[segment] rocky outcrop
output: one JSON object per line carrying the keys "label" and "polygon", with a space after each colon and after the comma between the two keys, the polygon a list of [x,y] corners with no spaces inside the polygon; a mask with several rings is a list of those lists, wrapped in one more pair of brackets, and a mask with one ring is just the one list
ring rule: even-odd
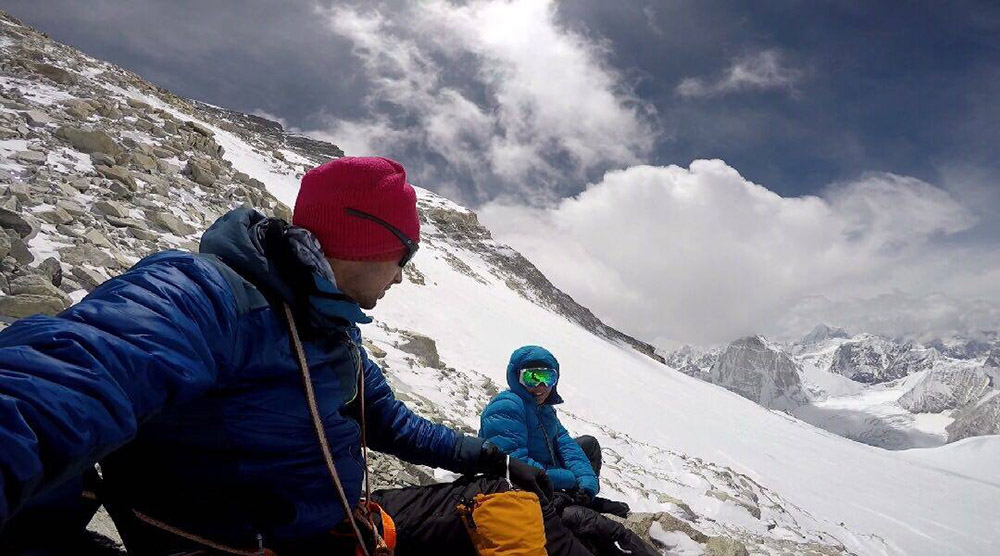
{"label": "rocky outcrop", "polygon": [[66,303],[60,297],[47,295],[24,294],[0,296],[0,317],[5,317],[9,319],[17,319],[37,314],[54,315],[66,308]]}
{"label": "rocky outcrop", "polygon": [[723,350],[715,349],[701,349],[687,345],[679,349],[669,352],[664,355],[665,362],[668,366],[685,374],[708,381],[711,369],[718,360]]}
{"label": "rocky outcrop", "polygon": [[56,136],[67,140],[72,147],[77,150],[84,153],[101,153],[113,157],[121,154],[122,150],[120,146],[105,132],[100,130],[91,130],[79,128],[71,126],[62,126],[55,132]]}
{"label": "rocky outcrop", "polygon": [[935,349],[925,349],[913,342],[899,343],[875,335],[860,335],[859,337],[838,347],[835,353],[829,371],[840,374],[858,382],[870,384],[880,383],[898,379],[919,371],[931,368],[939,356]]}
{"label": "rocky outcrop", "polygon": [[732,342],[722,353],[710,372],[710,381],[765,407],[789,412],[808,402],[802,387],[798,366],[790,356],[760,336],[750,336]]}
{"label": "rocky outcrop", "polygon": [[1000,347],[994,347],[988,354],[984,362],[984,367],[991,368],[1000,369]]}
{"label": "rocky outcrop", "polygon": [[433,339],[427,337],[413,332],[404,333],[406,340],[396,346],[401,350],[414,356],[421,365],[432,368],[441,369],[445,368],[438,353],[436,343]]}
{"label": "rocky outcrop", "polygon": [[959,336],[942,339],[935,339],[925,343],[927,347],[935,348],[941,354],[951,358],[960,359],[977,359],[989,354],[991,350],[1000,349],[1000,331],[983,331],[972,337]]}
{"label": "rocky outcrop", "polygon": [[974,436],[991,435],[1000,434],[1000,390],[993,390],[974,404],[970,405],[958,412],[954,422],[947,426],[948,441],[952,442]]}
{"label": "rocky outcrop", "polygon": [[943,411],[962,408],[980,399],[993,387],[992,380],[981,365],[975,364],[951,365],[941,366],[930,371],[911,389],[902,396],[898,402],[902,407],[913,413],[939,413]]}

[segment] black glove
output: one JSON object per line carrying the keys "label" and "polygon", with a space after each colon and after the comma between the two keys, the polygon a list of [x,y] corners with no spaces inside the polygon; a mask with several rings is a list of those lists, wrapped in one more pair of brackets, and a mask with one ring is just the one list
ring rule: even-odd
{"label": "black glove", "polygon": [[553,487],[549,478],[545,471],[515,459],[510,459],[508,465],[510,480],[512,483],[523,490],[533,492],[537,494],[542,503],[547,503],[553,495]]}
{"label": "black glove", "polygon": [[573,500],[573,504],[586,507],[589,506],[594,499],[594,495],[588,491],[577,488],[568,492],[572,495]]}
{"label": "black glove", "polygon": [[567,492],[563,491],[555,491],[551,500],[551,505],[555,508],[557,513],[561,514],[566,507],[574,505],[573,496]]}
{"label": "black glove", "polygon": [[623,518],[627,518],[630,512],[630,507],[625,502],[614,501],[599,497],[595,497],[591,505],[591,508],[601,513],[606,513],[618,516]]}
{"label": "black glove", "polygon": [[520,489],[536,493],[543,502],[547,502],[552,497],[553,487],[545,471],[515,459],[511,459],[502,451],[494,445],[488,443],[484,445],[476,464],[476,470],[486,474],[503,477],[509,477],[512,484]]}

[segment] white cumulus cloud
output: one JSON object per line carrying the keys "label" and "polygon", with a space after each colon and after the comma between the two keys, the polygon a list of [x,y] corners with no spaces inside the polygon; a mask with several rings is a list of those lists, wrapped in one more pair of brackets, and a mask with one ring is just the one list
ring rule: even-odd
{"label": "white cumulus cloud", "polygon": [[1000,255],[995,250],[947,246],[947,239],[976,225],[977,217],[945,191],[919,180],[887,173],[870,174],[850,183],[835,184],[821,196],[786,198],[747,180],[721,160],[695,160],[689,168],[641,166],[610,172],[579,195],[550,208],[531,208],[495,202],[482,207],[481,217],[499,238],[526,254],[558,286],[617,327],[656,342],[721,343],[745,334],[761,333],[792,337],[823,321],[865,331],[917,335],[962,332],[998,325],[1000,290]]}
{"label": "white cumulus cloud", "polygon": [[348,38],[370,84],[363,115],[353,119],[330,118],[328,127],[309,134],[332,139],[349,154],[387,153],[402,159],[415,174],[414,181],[473,204],[503,195],[535,201],[557,199],[556,184],[585,182],[587,173],[635,163],[649,155],[657,134],[651,106],[637,99],[622,76],[604,62],[606,54],[601,44],[558,25],[553,0],[477,0],[461,3],[430,0],[399,7],[389,19],[376,8],[339,7],[319,10],[333,33]]}

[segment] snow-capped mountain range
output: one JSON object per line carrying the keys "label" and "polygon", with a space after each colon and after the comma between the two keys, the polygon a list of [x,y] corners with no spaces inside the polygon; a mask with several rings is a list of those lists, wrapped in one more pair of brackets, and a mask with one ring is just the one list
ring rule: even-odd
{"label": "snow-capped mountain range", "polygon": [[[648,345],[611,328],[551,284],[525,257],[494,240],[472,211],[418,187],[422,246],[403,283],[391,290],[362,331],[368,351],[381,365],[399,398],[426,417],[475,433],[482,408],[505,384],[505,365],[512,350],[527,343],[548,346],[562,362],[562,422],[575,434],[594,434],[603,444],[602,495],[629,502],[635,512],[628,525],[653,539],[665,554],[897,554],[1000,554],[1000,437],[968,438],[939,448],[889,452],[830,434],[785,413],[904,382],[911,391],[928,371],[911,371],[898,380],[867,385],[828,371],[841,344],[854,341],[834,331],[800,351],[759,338],[738,342],[727,351],[668,353],[667,363]],[[287,133],[274,122],[177,97],[129,72],[53,41],[0,11],[0,320],[10,321],[36,312],[55,313],[149,253],[168,248],[196,249],[199,233],[227,209],[246,203],[268,213],[287,216],[301,175],[309,167],[341,153],[336,146]],[[966,391],[927,384],[912,403],[938,408],[976,398],[954,414],[954,424],[967,420],[973,429],[1000,401],[974,379],[947,383],[967,385]],[[377,487],[448,480],[447,474],[379,456],[372,472]],[[740,388],[741,395],[686,375],[700,369]],[[869,359],[850,352],[844,367],[852,372]],[[775,412],[743,398],[748,394],[782,409]],[[98,519],[91,526],[114,535],[106,521]],[[750,368],[763,369],[760,381],[746,375]]]}
{"label": "snow-capped mountain range", "polygon": [[853,440],[889,449],[931,447],[973,436],[1000,434],[1000,416],[994,394],[1000,387],[1000,334],[986,331],[977,339],[955,338],[922,343],[865,333],[852,335],[842,328],[819,325],[797,342],[782,344],[757,336],[738,339],[725,347],[700,349],[689,346],[663,354],[667,364],[688,374],[724,387],[766,407],[785,411],[797,418]]}

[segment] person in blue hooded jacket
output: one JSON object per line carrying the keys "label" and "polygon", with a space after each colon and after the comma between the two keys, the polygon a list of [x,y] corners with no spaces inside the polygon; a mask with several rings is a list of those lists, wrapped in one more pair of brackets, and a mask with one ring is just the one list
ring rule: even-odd
{"label": "person in blue hooded jacket", "polygon": [[[113,516],[130,554],[219,553],[340,554],[329,532],[346,524],[344,507],[357,507],[366,473],[361,443],[411,462],[469,474],[505,475],[544,498],[551,487],[541,472],[472,437],[420,417],[395,398],[382,373],[363,348],[358,325],[372,321],[361,309],[372,309],[392,285],[402,282],[402,269],[418,249],[419,229],[415,195],[400,164],[388,159],[344,157],[310,170],[303,178],[291,224],[244,207],[225,214],[203,234],[199,254],[169,251],[146,257],[127,272],[102,284],[81,302],[54,317],[38,316],[22,319],[0,333],[0,529],[9,539],[29,530],[59,541],[51,522],[31,525],[31,519],[57,515],[37,508],[73,506],[74,501],[51,502],[65,492],[80,494],[84,478],[98,461],[104,476],[98,495]],[[382,491],[372,496],[397,519],[399,554],[426,553],[428,546],[443,547],[443,540],[420,538],[427,515],[438,509],[422,507],[436,500],[450,500],[450,487],[468,494],[474,483]],[[559,524],[545,520],[551,554],[587,554],[572,540],[560,540]],[[2,539],[0,553],[15,553]]]}
{"label": "person in blue hooded jacket", "polygon": [[507,380],[509,389],[495,396],[486,407],[481,416],[480,436],[516,459],[545,470],[554,488],[566,491],[577,491],[591,500],[599,491],[598,475],[602,464],[599,442],[591,436],[572,437],[558,419],[554,406],[564,402],[558,393],[559,363],[550,351],[538,346],[523,346],[512,353],[507,369]]}
{"label": "person in blue hooded jacket", "polygon": [[519,348],[512,353],[507,367],[506,376],[509,388],[495,396],[483,410],[479,437],[515,458],[545,471],[555,489],[554,503],[565,526],[596,554],[627,554],[646,555],[659,554],[655,549],[621,524],[602,515],[607,512],[625,518],[630,511],[627,504],[598,497],[601,465],[601,449],[597,439],[587,435],[574,438],[560,422],[554,406],[564,402],[557,390],[561,375],[559,362],[551,352],[542,347],[530,345]]}

